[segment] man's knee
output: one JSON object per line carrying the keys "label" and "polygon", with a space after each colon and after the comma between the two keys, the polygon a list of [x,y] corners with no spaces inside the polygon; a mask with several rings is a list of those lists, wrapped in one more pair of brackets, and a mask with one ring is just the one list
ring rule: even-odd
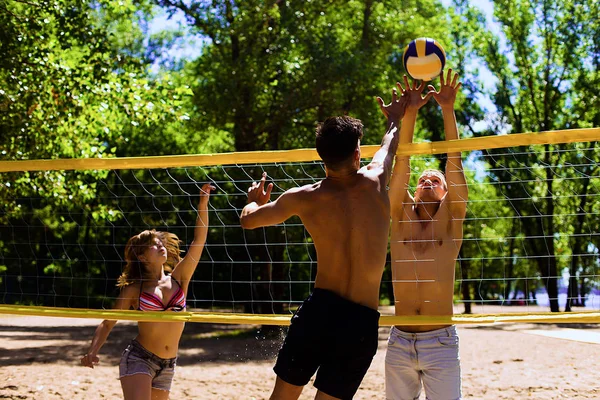
{"label": "man's knee", "polygon": [[281,379],[282,378],[277,377],[274,389],[270,397],[270,400],[296,400],[300,395],[302,391],[304,386],[299,386],[288,383]]}
{"label": "man's knee", "polygon": [[316,395],[315,398],[315,400],[339,400],[339,398],[331,396],[319,390]]}

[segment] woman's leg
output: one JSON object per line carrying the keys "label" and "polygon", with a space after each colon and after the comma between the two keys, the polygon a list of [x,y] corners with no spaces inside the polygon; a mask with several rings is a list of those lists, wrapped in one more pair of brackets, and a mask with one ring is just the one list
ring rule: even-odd
{"label": "woman's leg", "polygon": [[[132,375],[125,376],[120,379],[124,397],[125,400],[151,400],[152,388],[152,378],[149,374],[140,373]],[[168,391],[167,393],[167,399],[168,397]]]}
{"label": "woman's leg", "polygon": [[151,399],[154,400],[168,400],[170,392],[165,390],[158,389],[152,388],[152,395]]}

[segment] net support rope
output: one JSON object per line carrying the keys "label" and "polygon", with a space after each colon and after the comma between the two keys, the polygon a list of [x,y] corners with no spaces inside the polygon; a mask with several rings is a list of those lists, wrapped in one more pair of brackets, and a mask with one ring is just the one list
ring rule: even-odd
{"label": "net support rope", "polygon": [[[179,312],[175,313],[155,312],[142,312],[134,310],[100,310],[29,306],[12,306],[0,305],[0,314],[31,316],[58,317],[96,319],[163,322],[169,321],[178,322],[190,322],[255,325],[273,325],[286,326],[290,324],[291,315],[196,312]],[[560,323],[600,323],[600,312],[587,311],[585,312],[570,312],[552,313],[554,312],[479,314],[444,316],[401,316],[381,315],[379,322],[379,326],[410,325],[436,325],[469,324],[520,323],[547,323],[551,324]]]}

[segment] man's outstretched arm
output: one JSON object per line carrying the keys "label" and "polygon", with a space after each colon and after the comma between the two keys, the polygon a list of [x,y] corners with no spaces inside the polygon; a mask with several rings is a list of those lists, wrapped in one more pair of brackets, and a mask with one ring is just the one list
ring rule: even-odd
{"label": "man's outstretched arm", "polygon": [[[427,103],[432,94],[429,93],[423,97],[422,93],[424,86],[422,82],[419,86],[413,81],[412,89],[407,78],[408,77],[404,76],[405,89],[401,86],[402,92],[402,96],[406,98],[407,104],[400,132],[399,145],[412,143],[418,110]],[[407,201],[410,195],[408,191],[408,187],[410,179],[410,156],[405,155],[395,157],[395,162],[390,183],[389,196],[391,206],[392,218],[397,219],[402,217],[402,204]]]}
{"label": "man's outstretched arm", "polygon": [[[392,168],[394,156],[398,147],[400,136],[400,122],[404,116],[406,105],[406,99],[401,96],[399,97],[395,87],[392,94],[392,100],[390,104],[386,105],[381,97],[377,97],[378,102],[381,109],[387,119],[387,129],[382,141],[381,148],[375,154],[371,162],[366,168],[371,171],[378,171],[382,188],[386,186],[389,180]],[[401,88],[400,83],[397,83],[398,88]]]}
{"label": "man's outstretched arm", "polygon": [[273,184],[269,183],[266,190],[264,189],[267,175],[265,171],[259,183],[253,182],[248,191],[248,201],[240,216],[240,222],[243,229],[254,229],[259,227],[276,225],[297,214],[297,207],[300,205],[298,195],[302,189],[300,188],[294,188],[285,192],[275,201],[269,202]]}
{"label": "man's outstretched arm", "polygon": [[[447,153],[446,178],[448,189],[448,197],[454,218],[465,218],[468,198],[468,188],[463,169],[461,153],[459,152]],[[445,140],[457,140],[459,137],[458,130],[454,108],[456,96],[462,84],[458,80],[458,73],[453,74],[450,68],[445,79],[442,72],[440,76],[440,82],[441,86],[439,92],[435,91],[435,87],[429,86],[434,91],[433,96],[442,108],[444,124],[445,136]]]}

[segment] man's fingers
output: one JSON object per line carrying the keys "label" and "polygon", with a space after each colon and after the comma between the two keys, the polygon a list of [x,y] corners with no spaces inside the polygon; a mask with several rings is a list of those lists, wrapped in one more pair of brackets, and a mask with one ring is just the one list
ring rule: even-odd
{"label": "man's fingers", "polygon": [[462,82],[459,82],[457,86],[456,87],[456,91],[459,91],[462,86]]}
{"label": "man's fingers", "polygon": [[386,118],[387,116],[388,118],[388,113],[386,109],[385,110],[385,105],[383,100],[381,97],[377,97],[377,101],[380,109]]}
{"label": "man's fingers", "polygon": [[266,172],[263,172],[260,182],[258,186],[262,194],[262,190],[264,190],[264,186],[266,181]]}
{"label": "man's fingers", "polygon": [[405,76],[403,77],[406,89],[407,90],[411,89],[410,88],[409,80],[408,79],[407,75],[403,75]]}
{"label": "man's fingers", "polygon": [[447,73],[447,77],[446,80],[447,84],[450,84],[452,76],[452,70],[453,69],[449,68]]}
{"label": "man's fingers", "polygon": [[452,87],[455,88],[458,80],[459,75],[458,74],[457,72],[454,76],[454,77],[452,81]]}
{"label": "man's fingers", "polygon": [[[434,88],[434,90],[433,91],[429,91],[423,98],[425,104],[431,97],[436,95],[437,93]],[[430,86],[429,86],[430,88],[432,87]]]}
{"label": "man's fingers", "polygon": [[270,197],[271,193],[272,190],[274,185],[272,184],[274,183],[270,183],[267,185],[267,189],[265,195],[267,198]]}
{"label": "man's fingers", "polygon": [[392,103],[395,103],[397,101],[397,97],[398,97],[396,88],[394,88],[392,92]]}

